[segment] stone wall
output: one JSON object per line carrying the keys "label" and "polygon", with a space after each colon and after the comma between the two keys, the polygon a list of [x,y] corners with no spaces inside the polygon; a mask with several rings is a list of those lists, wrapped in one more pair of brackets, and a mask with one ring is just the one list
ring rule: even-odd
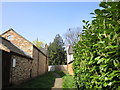
{"label": "stone wall", "polygon": [[12,30],[8,30],[7,32],[2,35],[1,36],[7,39],[13,43],[13,44],[17,46],[21,49],[26,52],[31,56],[32,56],[33,45],[24,38],[18,34],[14,31]]}
{"label": "stone wall", "polygon": [[67,65],[51,65],[48,67],[48,71],[66,71],[64,72],[71,74],[69,75],[73,75],[73,72],[72,63],[71,63]]}
{"label": "stone wall", "polygon": [[[10,83],[14,85],[20,84],[21,83],[29,79],[30,79],[30,74],[31,66],[31,62],[32,60],[19,56],[15,55],[12,55],[11,58],[11,62],[10,75]],[[16,61],[16,64],[14,68],[13,65],[13,59],[17,60]]]}
{"label": "stone wall", "polygon": [[39,53],[39,55],[38,60],[39,58],[38,65],[39,63],[38,70],[38,74],[41,75],[45,73],[45,62],[44,57],[42,53]]}
{"label": "stone wall", "polygon": [[47,57],[41,53],[39,53],[39,75],[41,75],[47,72],[48,71],[47,68],[48,66],[47,61]]}
{"label": "stone wall", "polygon": [[32,77],[36,77],[38,74],[38,53],[39,53],[37,49],[33,48],[33,58],[34,60],[32,62]]}
{"label": "stone wall", "polygon": [[[29,60],[25,58],[13,55],[13,58],[16,58],[17,62],[16,63],[16,67],[12,68],[14,67],[11,67],[11,79],[10,79],[12,83],[16,83],[16,84],[21,82],[30,78],[33,78],[46,73],[48,70],[48,63],[47,59],[48,60],[46,55],[45,55],[39,50],[31,43],[27,40],[21,36],[13,30],[11,30],[13,29],[9,30],[3,34],[1,36],[7,39],[13,43],[13,44],[27,53],[33,58],[33,60]],[[12,37],[9,37],[10,36]],[[2,46],[1,47],[2,49]]]}
{"label": "stone wall", "polygon": [[33,59],[34,59],[32,63],[32,75],[33,77],[44,74],[48,71],[47,68],[48,67],[47,60],[47,56],[46,56],[39,51],[36,47],[33,47]]}
{"label": "stone wall", "polygon": [[67,72],[67,65],[50,65],[48,70],[51,71],[63,71]]}
{"label": "stone wall", "polygon": [[74,63],[71,63],[67,65],[67,70],[70,75],[73,75],[73,71],[72,64]]}

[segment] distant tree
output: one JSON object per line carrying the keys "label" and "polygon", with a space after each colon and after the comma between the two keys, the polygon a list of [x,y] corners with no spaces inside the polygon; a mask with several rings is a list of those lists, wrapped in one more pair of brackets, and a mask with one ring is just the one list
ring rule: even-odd
{"label": "distant tree", "polygon": [[44,48],[45,44],[41,41],[38,41],[38,37],[37,40],[31,42],[37,47],[40,48]]}
{"label": "distant tree", "polygon": [[78,27],[76,28],[69,28],[68,30],[64,35],[65,41],[67,45],[68,45],[68,44],[73,46],[74,44],[78,42],[80,38],[79,35],[81,34],[82,30],[82,29]]}
{"label": "distant tree", "polygon": [[67,60],[66,62],[66,53],[64,49],[65,49],[64,46],[63,40],[61,36],[60,36],[58,33],[55,37],[53,42],[51,43],[50,44],[48,48],[48,52],[49,56],[48,54],[49,60],[49,65],[61,65],[66,64]]}

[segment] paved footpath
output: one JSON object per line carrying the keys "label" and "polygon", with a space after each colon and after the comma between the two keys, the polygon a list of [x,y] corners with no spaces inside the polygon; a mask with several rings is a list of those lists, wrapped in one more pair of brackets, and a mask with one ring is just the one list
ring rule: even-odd
{"label": "paved footpath", "polygon": [[56,77],[54,85],[54,88],[53,86],[51,90],[62,90],[62,79],[59,74],[55,73],[54,72],[55,77]]}

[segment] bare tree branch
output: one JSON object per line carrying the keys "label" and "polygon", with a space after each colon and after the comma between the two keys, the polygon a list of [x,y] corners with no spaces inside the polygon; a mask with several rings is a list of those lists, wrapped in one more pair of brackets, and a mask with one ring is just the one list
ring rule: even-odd
{"label": "bare tree branch", "polygon": [[65,34],[64,33],[65,43],[65,44],[69,45],[68,44],[73,46],[73,45],[79,41],[80,37],[78,36],[82,33],[82,29],[78,27],[76,28],[69,28]]}

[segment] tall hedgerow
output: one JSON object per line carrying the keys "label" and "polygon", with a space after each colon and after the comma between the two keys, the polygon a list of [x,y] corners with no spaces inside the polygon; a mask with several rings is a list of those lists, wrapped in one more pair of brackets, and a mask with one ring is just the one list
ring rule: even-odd
{"label": "tall hedgerow", "polygon": [[74,73],[74,80],[75,78],[77,88],[80,89],[98,88],[105,89],[114,89],[112,90],[118,89],[120,90],[120,2],[102,2],[98,5],[103,8],[101,10],[97,9],[92,13],[90,13],[96,15],[90,24],[89,21],[82,20],[86,24],[82,27],[84,28],[83,32],[80,36],[80,40],[74,47],[74,61],[73,65]]}

